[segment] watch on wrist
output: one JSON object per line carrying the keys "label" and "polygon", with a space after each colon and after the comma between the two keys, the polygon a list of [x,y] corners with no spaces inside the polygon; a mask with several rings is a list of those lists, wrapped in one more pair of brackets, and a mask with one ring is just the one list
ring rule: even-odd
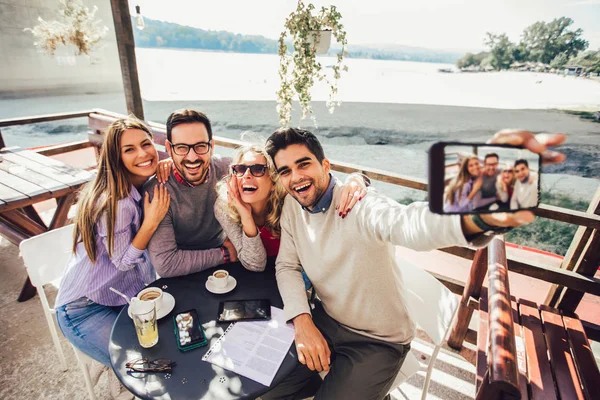
{"label": "watch on wrist", "polygon": [[510,231],[513,227],[500,227],[487,224],[480,216],[479,214],[472,214],[471,217],[474,224],[481,229],[485,235],[497,234],[502,234]]}

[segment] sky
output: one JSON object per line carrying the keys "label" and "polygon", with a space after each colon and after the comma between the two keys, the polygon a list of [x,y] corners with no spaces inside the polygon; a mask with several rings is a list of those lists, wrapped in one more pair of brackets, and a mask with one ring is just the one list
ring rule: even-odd
{"label": "sky", "polygon": [[[312,0],[317,7],[335,4],[342,15],[342,22],[346,28],[349,44],[390,44],[463,51],[479,51],[484,49],[483,39],[486,32],[507,33],[512,41],[518,42],[523,29],[540,20],[548,22],[555,18],[567,16],[575,21],[574,28],[583,28],[583,37],[590,42],[590,49],[600,49],[600,0],[398,0]],[[140,5],[142,13],[146,17],[195,27],[207,30],[222,30],[244,34],[255,34],[274,39],[278,38],[286,18],[296,7],[296,0],[129,0],[133,15],[135,4]]]}

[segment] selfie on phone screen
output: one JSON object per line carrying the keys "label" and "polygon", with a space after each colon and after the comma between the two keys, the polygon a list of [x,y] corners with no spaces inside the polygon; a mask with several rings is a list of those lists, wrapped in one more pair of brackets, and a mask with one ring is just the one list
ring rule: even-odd
{"label": "selfie on phone screen", "polygon": [[467,213],[487,213],[497,211],[514,211],[533,208],[539,204],[540,172],[540,155],[523,148],[496,145],[462,144],[449,144],[438,144],[432,147],[431,174],[432,203],[437,204],[436,212],[448,214]]}

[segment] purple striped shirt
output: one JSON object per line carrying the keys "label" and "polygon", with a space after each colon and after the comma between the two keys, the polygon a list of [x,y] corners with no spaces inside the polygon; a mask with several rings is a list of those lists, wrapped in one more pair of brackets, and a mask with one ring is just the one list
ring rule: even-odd
{"label": "purple striped shirt", "polygon": [[132,245],[132,241],[141,225],[143,214],[143,204],[141,196],[136,188],[132,186],[130,195],[118,202],[117,214],[114,229],[114,246],[112,258],[108,254],[108,249],[106,213],[95,224],[96,236],[97,262],[93,265],[86,252],[83,243],[79,243],[67,266],[66,272],[62,280],[56,302],[56,307],[64,305],[84,296],[99,304],[109,306],[119,306],[127,302],[121,297],[108,289],[112,287],[131,297],[135,295],[148,284],[155,280],[155,271],[150,261],[146,250],[139,250]]}

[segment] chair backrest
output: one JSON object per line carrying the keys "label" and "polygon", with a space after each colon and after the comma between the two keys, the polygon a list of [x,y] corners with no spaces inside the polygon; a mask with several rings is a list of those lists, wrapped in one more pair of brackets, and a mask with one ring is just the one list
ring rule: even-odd
{"label": "chair backrest", "polygon": [[45,284],[61,278],[72,253],[73,229],[72,224],[33,237],[22,241],[19,247],[32,284],[36,287],[40,287]]}
{"label": "chair backrest", "polygon": [[459,303],[457,297],[439,281],[425,270],[401,258],[397,252],[397,262],[401,271],[405,289],[404,293],[405,299],[409,312],[418,325],[423,329],[436,345],[440,345],[444,341],[457,309]]}

